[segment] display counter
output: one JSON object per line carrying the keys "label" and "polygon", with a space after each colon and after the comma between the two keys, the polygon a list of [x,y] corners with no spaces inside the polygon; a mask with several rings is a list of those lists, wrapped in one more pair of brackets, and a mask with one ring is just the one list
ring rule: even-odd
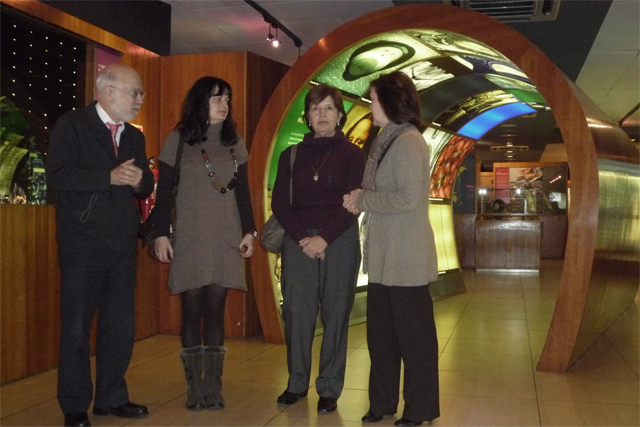
{"label": "display counter", "polygon": [[541,250],[542,215],[518,214],[482,214],[477,216],[475,224],[476,236],[476,269],[502,269],[525,270],[538,270],[540,265]]}

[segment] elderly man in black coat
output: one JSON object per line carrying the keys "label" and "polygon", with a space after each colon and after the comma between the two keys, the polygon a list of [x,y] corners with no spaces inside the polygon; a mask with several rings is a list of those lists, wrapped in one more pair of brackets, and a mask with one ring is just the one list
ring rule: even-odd
{"label": "elderly man in black coat", "polygon": [[65,417],[65,426],[90,426],[87,411],[94,396],[90,364],[90,335],[92,320],[97,311],[96,374],[94,414],[138,418],[148,415],[147,408],[130,402],[124,375],[130,362],[134,340],[134,290],[136,279],[137,235],[141,221],[136,200],[148,197],[153,190],[154,178],[147,164],[144,134],[127,122],[136,118],[144,97],[141,79],[136,71],[124,64],[111,64],[102,71],[96,81],[97,99],[85,108],[68,112],[59,119],[52,130],[46,167],[48,185],[56,194],[57,235],[61,276],[61,336],[58,381],[58,400]]}

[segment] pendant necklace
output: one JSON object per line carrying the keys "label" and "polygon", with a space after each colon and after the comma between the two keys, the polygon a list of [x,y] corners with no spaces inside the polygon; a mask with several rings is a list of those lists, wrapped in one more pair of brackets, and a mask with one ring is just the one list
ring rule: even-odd
{"label": "pendant necklace", "polygon": [[201,149],[201,153],[206,167],[208,171],[208,176],[212,179],[212,183],[213,187],[221,193],[224,194],[229,190],[231,190],[235,187],[239,175],[238,170],[238,159],[236,154],[234,148],[230,148],[231,157],[232,157],[234,164],[235,171],[234,172],[233,177],[229,182],[225,188],[219,183],[221,182],[215,180],[216,173],[212,170],[212,166],[209,159],[208,155],[200,142]]}
{"label": "pendant necklace", "polygon": [[319,176],[319,172],[322,167],[328,158],[333,148],[333,146],[332,146],[329,151],[320,165],[317,169],[314,167],[313,163],[309,158],[309,162],[314,172],[313,180],[318,182]]}

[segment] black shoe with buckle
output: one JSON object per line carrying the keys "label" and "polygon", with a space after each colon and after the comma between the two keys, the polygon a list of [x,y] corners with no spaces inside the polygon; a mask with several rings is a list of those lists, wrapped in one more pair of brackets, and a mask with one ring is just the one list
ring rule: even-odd
{"label": "black shoe with buckle", "polygon": [[319,413],[329,413],[335,411],[337,408],[337,400],[336,398],[326,397],[320,397],[318,402],[317,409]]}
{"label": "black shoe with buckle", "polygon": [[94,406],[93,411],[94,415],[107,415],[112,414],[124,418],[142,418],[148,416],[148,411],[146,406],[140,405],[135,404],[131,402],[128,402],[124,404],[116,407],[110,408],[102,408]]}
{"label": "black shoe with buckle", "polygon": [[90,427],[91,425],[88,417],[86,412],[80,412],[78,413],[69,413],[64,415],[64,427]]}
{"label": "black shoe with buckle", "polygon": [[296,403],[299,399],[307,396],[308,390],[298,393],[293,393],[286,390],[277,398],[277,404],[283,406],[288,406]]}

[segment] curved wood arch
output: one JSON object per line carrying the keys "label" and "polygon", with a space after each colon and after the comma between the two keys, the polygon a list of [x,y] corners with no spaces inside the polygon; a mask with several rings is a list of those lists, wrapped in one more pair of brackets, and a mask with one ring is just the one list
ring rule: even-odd
{"label": "curved wood arch", "polygon": [[[609,138],[613,135],[617,145],[625,146],[624,139],[613,125],[600,118],[592,118],[598,107],[585,111],[581,104],[589,101],[536,46],[518,32],[500,22],[481,14],[452,6],[416,4],[383,9],[360,17],[334,30],[309,49],[287,73],[271,97],[260,119],[252,145],[249,165],[251,186],[255,196],[254,211],[259,229],[263,227],[266,209],[264,197],[266,164],[272,144],[283,118],[295,96],[317,70],[338,53],[361,40],[380,33],[413,28],[441,29],[456,32],[480,41],[498,50],[524,71],[536,85],[552,109],[565,142],[572,179],[572,198],[565,260],[554,317],[538,369],[563,373],[595,340],[591,320],[604,312],[614,319],[632,302],[638,287],[636,266],[635,283],[626,281],[615,306],[604,306],[591,290],[598,288],[601,298],[608,290],[592,280],[596,245],[599,214],[603,207],[599,203],[599,150],[604,142],[595,133],[608,131]],[[265,339],[273,343],[283,343],[282,331],[270,276],[268,254],[259,246],[251,261],[251,267],[258,306]],[[622,149],[624,159],[638,164],[637,152]],[[598,335],[605,331],[600,323],[594,332]],[[589,127],[594,120],[602,127]]]}

